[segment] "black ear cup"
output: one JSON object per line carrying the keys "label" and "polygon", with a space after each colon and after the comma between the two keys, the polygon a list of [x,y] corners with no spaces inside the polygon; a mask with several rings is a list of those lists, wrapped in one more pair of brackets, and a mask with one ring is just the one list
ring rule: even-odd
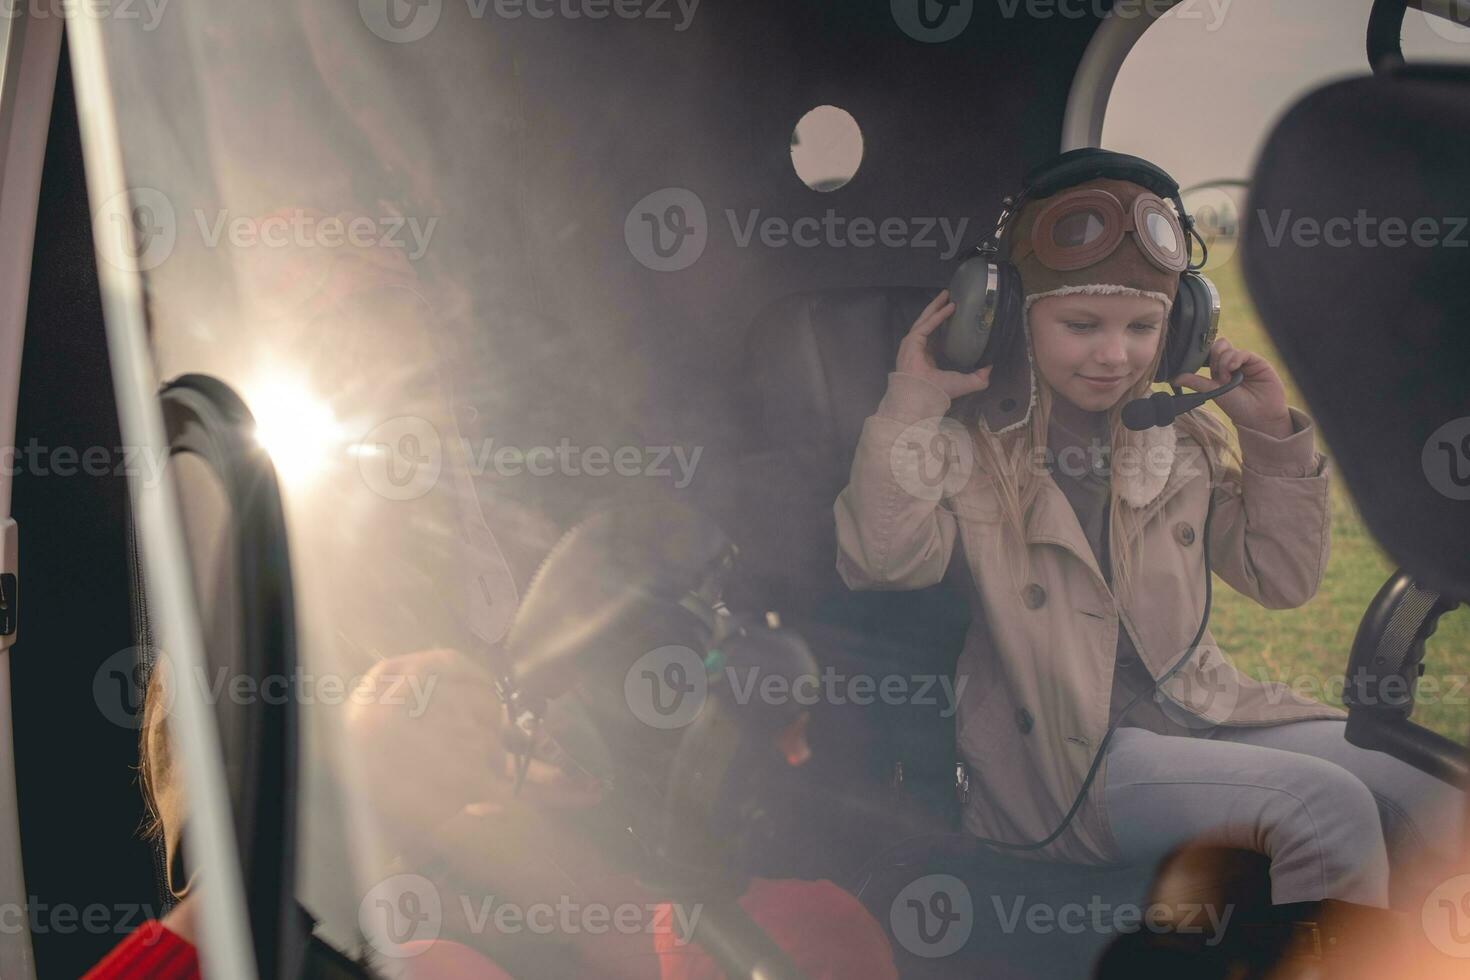
{"label": "black ear cup", "polygon": [[986,353],[994,326],[1000,287],[999,264],[986,255],[976,255],[966,260],[956,269],[948,288],[956,309],[940,327],[933,348],[937,362],[942,369],[957,371],[973,371],[979,366]]}
{"label": "black ear cup", "polygon": [[956,271],[949,286],[950,297],[957,309],[941,327],[934,347],[937,364],[947,370],[970,372],[993,363],[1002,362],[1019,336],[1023,299],[1019,272],[1010,262],[998,261],[984,254],[967,259]]}
{"label": "black ear cup", "polygon": [[1167,382],[1181,374],[1196,372],[1208,362],[1208,353],[1217,336],[1220,302],[1219,293],[1207,277],[1193,271],[1182,274],[1171,312],[1165,355],[1161,360],[1154,381]]}
{"label": "black ear cup", "polygon": [[1006,364],[1014,348],[1024,343],[1024,290],[1019,271],[1015,265],[1007,261],[997,263],[1000,279],[1000,286],[997,297],[997,311],[990,344],[979,365]]}

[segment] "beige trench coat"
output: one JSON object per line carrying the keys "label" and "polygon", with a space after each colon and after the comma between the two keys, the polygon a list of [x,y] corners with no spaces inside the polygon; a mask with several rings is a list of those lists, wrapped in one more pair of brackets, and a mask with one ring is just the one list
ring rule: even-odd
{"label": "beige trench coat", "polygon": [[[1108,726],[1111,687],[1119,629],[1127,629],[1152,676],[1160,677],[1184,655],[1199,626],[1205,600],[1202,537],[1210,479],[1201,447],[1173,426],[1149,430],[1131,464],[1118,455],[1120,494],[1143,518],[1134,600],[1125,606],[1113,597],[1067,498],[1047,474],[1025,531],[1032,568],[1018,595],[1003,561],[1001,507],[989,477],[979,471],[965,438],[935,438],[962,429],[945,415],[951,400],[938,387],[917,376],[893,373],[877,412],[866,420],[848,483],[835,503],[839,574],[852,589],[918,589],[941,581],[959,542],[989,626],[972,625],[956,669],[964,685],[956,715],[958,750],[971,769],[972,792],[963,819],[970,832],[1008,842],[1037,842],[1056,828],[1076,797]],[[1209,542],[1212,567],[1220,579],[1267,608],[1297,608],[1316,594],[1329,551],[1328,462],[1315,450],[1313,422],[1302,410],[1290,408],[1294,434],[1281,439],[1238,426],[1243,468],[1217,476]],[[1257,681],[1237,671],[1206,631],[1189,663],[1164,683],[1162,708],[1201,732],[1216,724],[1267,725],[1302,719],[1346,717],[1346,712],[1299,695],[1286,683]],[[1043,850],[1005,852],[1024,858],[1104,865],[1120,859],[1102,805],[1106,758],[1067,830]]]}

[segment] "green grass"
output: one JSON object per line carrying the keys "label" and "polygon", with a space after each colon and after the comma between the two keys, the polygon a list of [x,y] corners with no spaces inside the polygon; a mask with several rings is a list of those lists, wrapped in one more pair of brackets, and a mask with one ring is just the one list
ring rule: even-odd
{"label": "green grass", "polygon": [[[1291,610],[1267,610],[1237,593],[1216,577],[1211,627],[1215,639],[1240,670],[1258,679],[1299,683],[1299,692],[1338,706],[1347,657],[1362,615],[1374,594],[1395,568],[1366,530],[1341,477],[1334,473],[1331,483],[1331,558],[1318,594],[1304,606]],[[1470,734],[1470,615],[1463,607],[1445,616],[1428,646],[1415,721],[1463,744]],[[1260,352],[1275,366],[1286,384],[1289,404],[1308,410],[1267,336],[1246,293],[1237,258],[1207,272],[1220,291],[1222,300],[1220,333],[1238,347]],[[1329,448],[1318,437],[1318,449],[1331,459]]]}

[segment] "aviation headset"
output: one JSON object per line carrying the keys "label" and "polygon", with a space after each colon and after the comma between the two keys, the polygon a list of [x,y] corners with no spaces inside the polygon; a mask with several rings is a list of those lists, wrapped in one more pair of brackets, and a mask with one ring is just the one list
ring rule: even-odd
{"label": "aviation headset", "polygon": [[[949,289],[956,312],[941,326],[936,352],[941,367],[967,372],[1002,359],[998,355],[1024,339],[1025,290],[1013,254],[1011,227],[1026,202],[1043,200],[1082,183],[1100,178],[1127,181],[1147,190],[1126,210],[1105,191],[1079,191],[1037,214],[1027,242],[1043,265],[1058,269],[1077,269],[1101,260],[1118,247],[1131,232],[1143,253],[1159,268],[1180,272],[1177,292],[1171,308],[1164,353],[1154,379],[1161,383],[1204,366],[1217,332],[1220,303],[1218,291],[1201,272],[1209,251],[1181,202],[1178,183],[1158,166],[1136,156],[1093,148],[1081,148],[1066,152],[1028,173],[1018,193],[1005,197],[993,234],[956,271]],[[1195,265],[1190,238],[1200,243],[1201,258]],[[1173,215],[1164,204],[1165,200],[1173,204]]]}

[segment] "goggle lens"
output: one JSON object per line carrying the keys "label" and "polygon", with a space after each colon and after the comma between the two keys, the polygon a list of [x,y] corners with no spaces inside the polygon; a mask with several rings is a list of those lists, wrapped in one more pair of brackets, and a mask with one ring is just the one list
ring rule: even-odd
{"label": "goggle lens", "polygon": [[1105,220],[1101,212],[1093,208],[1087,208],[1070,213],[1059,219],[1053,226],[1051,236],[1053,242],[1058,248],[1068,249],[1081,247],[1090,244],[1103,234],[1106,226]]}
{"label": "goggle lens", "polygon": [[1180,244],[1178,237],[1172,225],[1163,215],[1156,212],[1150,212],[1146,219],[1146,230],[1149,238],[1163,250],[1168,253],[1173,253],[1179,250]]}

